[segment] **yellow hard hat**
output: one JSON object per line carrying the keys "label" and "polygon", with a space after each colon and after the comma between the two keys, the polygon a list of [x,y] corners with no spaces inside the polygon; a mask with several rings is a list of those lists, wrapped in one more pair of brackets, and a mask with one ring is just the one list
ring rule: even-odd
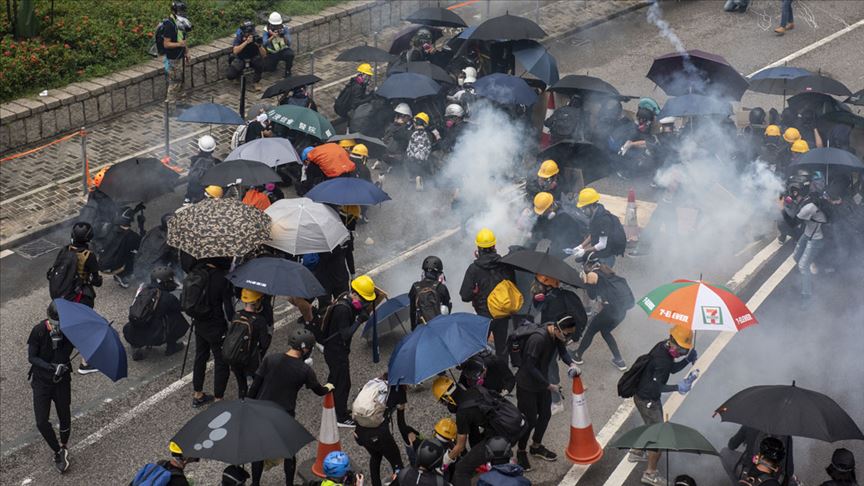
{"label": "yellow hard hat", "polygon": [[679,347],[686,349],[692,349],[693,345],[693,333],[691,330],[681,326],[673,326],[670,332],[670,336]]}
{"label": "yellow hard hat", "polygon": [[596,203],[599,201],[600,197],[599,193],[593,188],[588,187],[583,189],[579,193],[577,203],[577,208],[582,208],[582,207]]}
{"label": "yellow hard hat", "polygon": [[533,202],[534,204],[534,212],[539,215],[543,214],[553,205],[554,201],[554,197],[551,193],[545,192],[540,192],[535,195]]}
{"label": "yellow hard hat", "polygon": [[476,246],[480,248],[490,248],[496,246],[496,238],[493,232],[486,228],[482,228],[477,234],[475,240]]}
{"label": "yellow hard hat", "polygon": [[357,144],[355,140],[353,139],[343,139],[339,141],[338,145],[343,148],[350,148],[356,145]]}
{"label": "yellow hard hat", "polygon": [[241,302],[246,303],[250,303],[255,302],[261,299],[264,294],[255,290],[243,288],[241,292]]}
{"label": "yellow hard hat", "polygon": [[368,157],[369,154],[367,146],[363,144],[358,144],[353,147],[352,152],[351,150],[352,155],[356,155],[366,157]]}
{"label": "yellow hard hat", "polygon": [[341,208],[341,212],[348,216],[352,216],[356,218],[359,218],[361,214],[360,206],[356,205],[342,205]]}
{"label": "yellow hard hat", "polygon": [[764,133],[765,136],[781,136],[780,127],[776,125],[768,125],[765,130]]}
{"label": "yellow hard hat", "polygon": [[205,193],[212,198],[217,199],[221,198],[224,193],[222,187],[213,185],[205,187]]}
{"label": "yellow hard hat", "polygon": [[98,187],[100,186],[109,167],[105,167],[98,171],[94,177],[93,176],[92,182],[93,186]]}
{"label": "yellow hard hat", "polygon": [[182,455],[182,450],[176,442],[170,440],[169,445],[169,451],[173,454]]}
{"label": "yellow hard hat", "polygon": [[351,288],[361,296],[365,301],[370,302],[375,301],[376,299],[375,285],[373,280],[367,275],[360,275],[351,282]]}
{"label": "yellow hard hat", "polygon": [[451,417],[446,417],[439,420],[435,425],[434,429],[435,433],[444,438],[450,441],[454,441],[457,436],[457,427],[456,423]]}
{"label": "yellow hard hat", "polygon": [[559,168],[556,162],[552,159],[543,161],[537,173],[537,176],[544,179],[549,178],[559,173]]}
{"label": "yellow hard hat", "polygon": [[805,153],[809,151],[809,146],[807,142],[803,139],[798,139],[793,142],[791,147],[791,151],[795,153]]}
{"label": "yellow hard hat", "polygon": [[427,126],[430,122],[430,117],[424,112],[420,112],[414,116],[415,120],[418,119],[422,120]]}
{"label": "yellow hard hat", "polygon": [[451,395],[455,389],[455,383],[449,376],[437,376],[433,382],[432,387],[432,393],[436,400],[448,402],[456,406],[456,404]]}
{"label": "yellow hard hat", "polygon": [[374,74],[372,67],[369,63],[362,63],[364,64],[360,64],[357,68],[357,72],[371,76],[375,75]]}
{"label": "yellow hard hat", "polygon": [[783,134],[784,140],[789,143],[793,143],[797,140],[801,139],[800,133],[797,128],[792,127],[788,127]]}

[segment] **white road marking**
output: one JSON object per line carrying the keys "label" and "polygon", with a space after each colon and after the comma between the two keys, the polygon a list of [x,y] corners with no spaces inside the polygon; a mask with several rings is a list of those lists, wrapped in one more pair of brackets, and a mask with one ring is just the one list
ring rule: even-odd
{"label": "white road marking", "polygon": [[14,253],[11,249],[8,249],[0,251],[0,259],[4,258]]}

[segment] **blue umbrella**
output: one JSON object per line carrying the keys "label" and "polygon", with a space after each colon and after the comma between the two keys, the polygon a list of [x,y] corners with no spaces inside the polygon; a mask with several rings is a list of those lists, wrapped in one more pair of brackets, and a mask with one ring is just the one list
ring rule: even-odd
{"label": "blue umbrella", "polygon": [[212,103],[205,103],[190,107],[182,112],[177,118],[178,121],[196,123],[238,125],[244,125],[245,121],[237,112],[223,105]]}
{"label": "blue umbrella", "polygon": [[536,102],[538,96],[534,90],[522,79],[518,77],[506,74],[499,73],[495,73],[480,78],[474,85],[476,95],[486,98],[503,105],[531,105]]}
{"label": "blue umbrella", "polygon": [[237,268],[226,277],[237,287],[251,289],[269,295],[276,295],[298,297],[310,299],[326,294],[326,291],[310,270],[302,264],[281,258],[269,257],[260,257],[249,261]]}
{"label": "blue umbrella", "polygon": [[726,101],[707,96],[695,94],[688,94],[668,99],[657,118],[661,118],[671,116],[676,117],[695,116],[732,115],[732,110],[731,105]]}
{"label": "blue umbrella", "polygon": [[557,64],[557,60],[553,57],[543,45],[536,41],[528,39],[513,41],[513,54],[516,60],[524,67],[526,71],[531,73],[549,85],[556,83],[559,79],[559,73]]}
{"label": "blue umbrella", "polygon": [[410,319],[409,313],[410,301],[407,293],[390,298],[377,307],[371,318],[367,320],[361,334],[364,338],[368,339],[372,337],[373,332],[382,333],[387,332],[400,327],[408,333],[403,323]]}
{"label": "blue umbrella", "polygon": [[106,319],[87,306],[62,299],[55,299],[54,302],[60,317],[61,331],[78,350],[88,364],[99,370],[113,381],[127,377],[127,354],[118,334]]}
{"label": "blue umbrella", "polygon": [[749,78],[749,89],[757,92],[769,94],[780,94],[785,95],[790,87],[789,82],[792,80],[812,75],[813,73],[805,69],[801,68],[781,66],[761,70]]}
{"label": "blue umbrella", "polygon": [[365,206],[374,205],[391,199],[389,195],[374,184],[363,179],[355,178],[338,177],[320,183],[315,186],[304,196],[316,202],[343,205],[358,205]]}
{"label": "blue umbrella", "polygon": [[376,92],[379,96],[390,99],[415,99],[423,97],[436,95],[440,92],[441,88],[439,84],[429,77],[421,74],[413,73],[397,73],[388,77],[381,85]]}
{"label": "blue umbrella", "polygon": [[460,364],[486,347],[490,319],[467,313],[456,313],[448,315],[441,315],[414,330],[411,334],[403,338],[393,351],[388,366],[389,383],[393,385],[404,384],[417,384],[443,371]]}

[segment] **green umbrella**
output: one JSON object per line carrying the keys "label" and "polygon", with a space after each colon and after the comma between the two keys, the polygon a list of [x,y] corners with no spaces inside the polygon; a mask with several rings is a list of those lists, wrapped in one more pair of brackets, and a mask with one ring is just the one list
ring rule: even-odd
{"label": "green umbrella", "polygon": [[[608,446],[613,448],[659,451],[673,451],[689,453],[720,455],[709,441],[699,431],[683,425],[669,422],[662,422],[638,427],[627,432]],[[668,479],[669,471],[667,454],[666,460],[667,464],[666,470]]]}
{"label": "green umbrella", "polygon": [[268,111],[267,116],[273,122],[284,126],[290,129],[299,131],[313,136],[321,140],[326,140],[337,133],[330,122],[316,111],[304,107],[293,105],[281,105]]}

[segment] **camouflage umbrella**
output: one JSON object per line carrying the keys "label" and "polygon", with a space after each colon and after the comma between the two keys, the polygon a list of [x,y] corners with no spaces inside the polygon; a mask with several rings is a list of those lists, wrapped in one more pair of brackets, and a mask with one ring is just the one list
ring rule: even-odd
{"label": "camouflage umbrella", "polygon": [[196,259],[220,257],[231,257],[245,255],[270,239],[271,218],[267,214],[236,199],[206,199],[198,203],[180,210],[168,223],[168,244],[187,253]]}

